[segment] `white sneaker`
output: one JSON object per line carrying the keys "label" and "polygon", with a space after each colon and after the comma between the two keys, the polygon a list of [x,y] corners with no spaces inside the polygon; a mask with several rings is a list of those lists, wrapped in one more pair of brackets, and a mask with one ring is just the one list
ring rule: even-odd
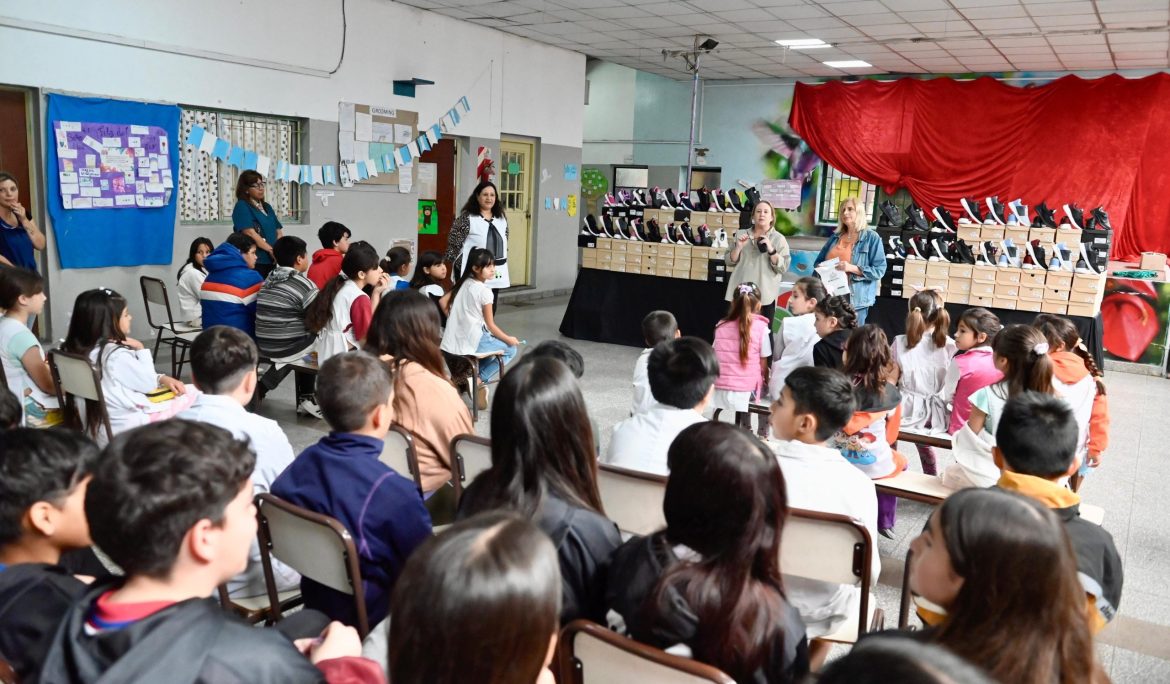
{"label": "white sneaker", "polygon": [[308,397],[300,402],[297,407],[297,414],[306,414],[319,419],[323,419],[323,417],[320,409],[314,398]]}
{"label": "white sneaker", "polygon": [[726,232],[724,229],[720,229],[717,235],[717,239],[715,241],[715,247],[722,249],[728,249],[728,237]]}

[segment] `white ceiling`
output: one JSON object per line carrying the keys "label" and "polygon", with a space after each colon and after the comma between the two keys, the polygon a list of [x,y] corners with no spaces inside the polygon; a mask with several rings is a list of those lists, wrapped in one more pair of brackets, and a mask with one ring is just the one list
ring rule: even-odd
{"label": "white ceiling", "polygon": [[[1092,70],[1169,67],[1170,0],[483,0],[396,0],[406,4],[573,50],[598,58],[677,79],[690,78],[681,58],[663,58],[662,51],[691,49],[696,33],[720,41],[716,51],[702,58],[701,75],[712,80],[775,77],[828,77],[855,74]],[[787,50],[773,43],[776,39],[818,38],[833,44],[833,48],[804,51]],[[824,66],[824,61],[861,59],[874,68],[844,71]]]}

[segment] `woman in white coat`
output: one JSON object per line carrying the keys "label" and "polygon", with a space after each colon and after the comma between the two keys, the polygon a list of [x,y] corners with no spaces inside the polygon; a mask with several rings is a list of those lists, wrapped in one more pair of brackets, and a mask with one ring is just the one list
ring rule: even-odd
{"label": "woman in white coat", "polygon": [[453,264],[453,276],[456,280],[461,276],[469,253],[474,248],[488,249],[494,257],[495,269],[494,278],[486,284],[493,292],[493,306],[498,297],[499,290],[510,286],[507,258],[508,225],[496,186],[491,181],[482,181],[474,189],[451,228],[445,259]]}

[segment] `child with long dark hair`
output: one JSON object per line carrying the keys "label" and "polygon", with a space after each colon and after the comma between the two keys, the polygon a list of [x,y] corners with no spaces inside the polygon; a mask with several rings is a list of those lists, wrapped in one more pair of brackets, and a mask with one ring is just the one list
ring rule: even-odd
{"label": "child with long dark hair", "polygon": [[411,257],[410,249],[400,246],[396,246],[387,251],[385,257],[381,260],[380,265],[383,271],[388,277],[387,290],[404,289],[410,286],[406,275],[410,273]]}
{"label": "child with long dark hair", "polygon": [[419,290],[438,305],[443,324],[445,325],[451,301],[444,288],[443,281],[447,278],[448,268],[441,252],[433,250],[421,252],[415,266],[414,274],[409,284],[410,288]]}
{"label": "child with long dark hair", "polygon": [[[829,440],[828,446],[838,449],[846,459],[873,480],[891,477],[906,469],[906,458],[895,449],[900,430],[902,406],[900,393],[895,385],[898,373],[897,364],[892,360],[888,341],[882,329],[872,323],[853,330],[845,350],[843,372],[852,381],[857,408],[850,422]],[[878,528],[881,535],[891,538],[895,520],[897,499],[890,495],[878,494]]]}
{"label": "child with long dark hair", "polygon": [[[169,418],[190,406],[199,392],[175,378],[157,373],[151,353],[141,342],[129,336],[132,318],[125,298],[113,290],[102,288],[82,292],[75,301],[67,335],[62,345],[65,351],[85,355],[101,369],[101,386],[112,431],[115,435],[131,428]],[[80,407],[70,398],[65,408],[67,420],[72,427],[83,430],[101,444],[107,439],[94,402],[87,400],[83,425]]]}
{"label": "child with long dark hair", "polygon": [[788,512],[785,482],[775,455],[751,434],[725,423],[703,422],[684,429],[671,445],[668,456],[670,472],[662,505],[667,525],[663,531],[628,541],[615,552],[610,566],[607,596],[611,625],[635,639],[663,649],[685,644],[695,659],[714,666],[741,682],[797,682],[809,671],[808,646],[799,612],[787,602],[779,567],[782,532]]}
{"label": "child with long dark hair", "polygon": [[[735,287],[727,315],[715,327],[713,346],[720,370],[711,404],[714,409],[734,411],[736,424],[750,429],[749,403],[761,400],[767,379],[772,351],[768,320],[759,313],[762,305],[760,289],[754,282],[743,282]],[[761,415],[759,431],[762,437],[767,435],[767,420]]]}
{"label": "child with long dark hair", "polygon": [[782,319],[779,330],[774,334],[773,351],[774,360],[770,374],[768,398],[774,401],[781,395],[787,375],[797,368],[814,365],[813,350],[820,338],[817,333],[815,311],[818,303],[829,298],[820,277],[802,277],[793,286],[787,307],[792,315]]}
{"label": "child with long dark hair", "polygon": [[851,333],[858,326],[858,317],[846,296],[831,296],[817,302],[814,312],[814,326],[817,334],[820,338],[813,347],[813,365],[841,370],[843,365],[843,356],[846,343]]}
{"label": "child with long dark hair", "polygon": [[543,356],[520,361],[501,380],[491,415],[491,466],[466,488],[458,506],[461,519],[483,511],[506,509],[533,520],[556,544],[564,578],[561,623],[582,617],[598,622],[604,621],[604,569],[610,556],[621,541],[616,525],[605,517],[597,484],[597,459],[588,413],[577,381],[567,366],[559,360]]}
{"label": "child with long dark hair", "polygon": [[202,308],[200,291],[207,274],[203,261],[215,249],[213,244],[207,237],[198,237],[191,243],[187,260],[177,273],[178,320],[198,328],[201,322]]}
{"label": "child with long dark hair", "polygon": [[[504,332],[495,321],[492,292],[486,284],[495,276],[495,259],[488,249],[472,249],[468,255],[466,268],[451,294],[451,311],[441,343],[442,350],[455,355],[464,355],[494,351],[504,351],[504,365],[515,356],[520,340]],[[480,362],[480,378],[485,383],[494,378],[501,370],[501,364],[494,358]],[[485,396],[475,398],[482,406],[486,401]],[[486,391],[486,386],[481,386],[481,391]]]}
{"label": "child with long dark hair", "polygon": [[[318,364],[322,363],[332,356],[360,347],[366,338],[373,312],[377,307],[388,281],[380,266],[377,252],[368,242],[358,241],[350,245],[342,260],[341,272],[331,279],[306,311],[305,324],[308,330],[318,334],[317,342]],[[367,286],[372,286],[372,294],[367,295],[362,289]]]}
{"label": "child with long dark hair", "polygon": [[0,268],[0,309],[5,310],[0,320],[0,361],[8,389],[17,399],[21,405],[20,422],[29,427],[49,427],[61,423],[62,417],[56,393],[56,385],[42,346],[28,326],[28,321],[42,312],[46,300],[43,277],[33,270],[16,267]]}
{"label": "child with long dark hair", "polygon": [[[950,318],[939,291],[927,289],[916,293],[908,301],[909,310],[906,320],[906,333],[895,337],[892,346],[892,357],[902,370],[898,385],[902,395],[903,427],[918,432],[940,430],[949,423],[949,410],[941,395],[950,361],[956,350],[955,343],[948,335]],[[937,475],[936,457],[933,448],[921,444],[917,447],[924,474]]]}
{"label": "child with long dark hair", "polygon": [[1003,327],[996,315],[982,307],[973,307],[965,310],[960,316],[955,335],[955,345],[958,350],[949,364],[941,395],[943,400],[952,406],[951,411],[948,432],[953,435],[963,427],[970,415],[970,395],[982,388],[1002,380],[1002,373],[996,368],[991,347],[995,337]]}

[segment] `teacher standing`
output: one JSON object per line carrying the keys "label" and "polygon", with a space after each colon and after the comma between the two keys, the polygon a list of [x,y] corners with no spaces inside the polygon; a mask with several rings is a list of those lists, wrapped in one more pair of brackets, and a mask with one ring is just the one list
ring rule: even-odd
{"label": "teacher standing", "polygon": [[250,237],[256,242],[257,252],[256,270],[265,279],[273,269],[275,264],[272,244],[283,236],[283,227],[272,206],[265,201],[266,184],[262,175],[252,169],[241,172],[237,182],[236,191],[237,201],[232,213],[233,229]]}
{"label": "teacher standing", "polygon": [[46,238],[33,219],[29,217],[25,208],[20,202],[18,185],[14,176],[7,172],[0,172],[0,264],[24,268],[36,272],[38,268],[34,250],[45,250]]}
{"label": "teacher standing", "polygon": [[838,259],[837,269],[845,272],[849,278],[851,303],[857,314],[858,327],[865,324],[869,308],[874,304],[879,283],[886,272],[887,264],[880,237],[863,220],[862,206],[854,196],[843,200],[839,209],[839,226],[822,248],[815,261],[814,268],[825,260]]}
{"label": "teacher standing", "polygon": [[485,284],[492,290],[494,306],[499,290],[510,286],[507,256],[508,225],[495,185],[489,181],[482,181],[475,188],[452,225],[445,258],[453,264],[453,278],[457,280],[461,275],[469,253],[474,248],[488,249],[493,255],[495,260],[495,277]]}
{"label": "teacher standing", "polygon": [[729,276],[725,299],[731,302],[736,287],[743,282],[755,282],[760,289],[762,306],[760,313],[771,325],[782,279],[790,264],[790,251],[786,240],[774,227],[774,208],[768,201],[758,201],[752,211],[752,227],[748,230],[736,231],[734,243],[728,256],[728,263],[735,268]]}

